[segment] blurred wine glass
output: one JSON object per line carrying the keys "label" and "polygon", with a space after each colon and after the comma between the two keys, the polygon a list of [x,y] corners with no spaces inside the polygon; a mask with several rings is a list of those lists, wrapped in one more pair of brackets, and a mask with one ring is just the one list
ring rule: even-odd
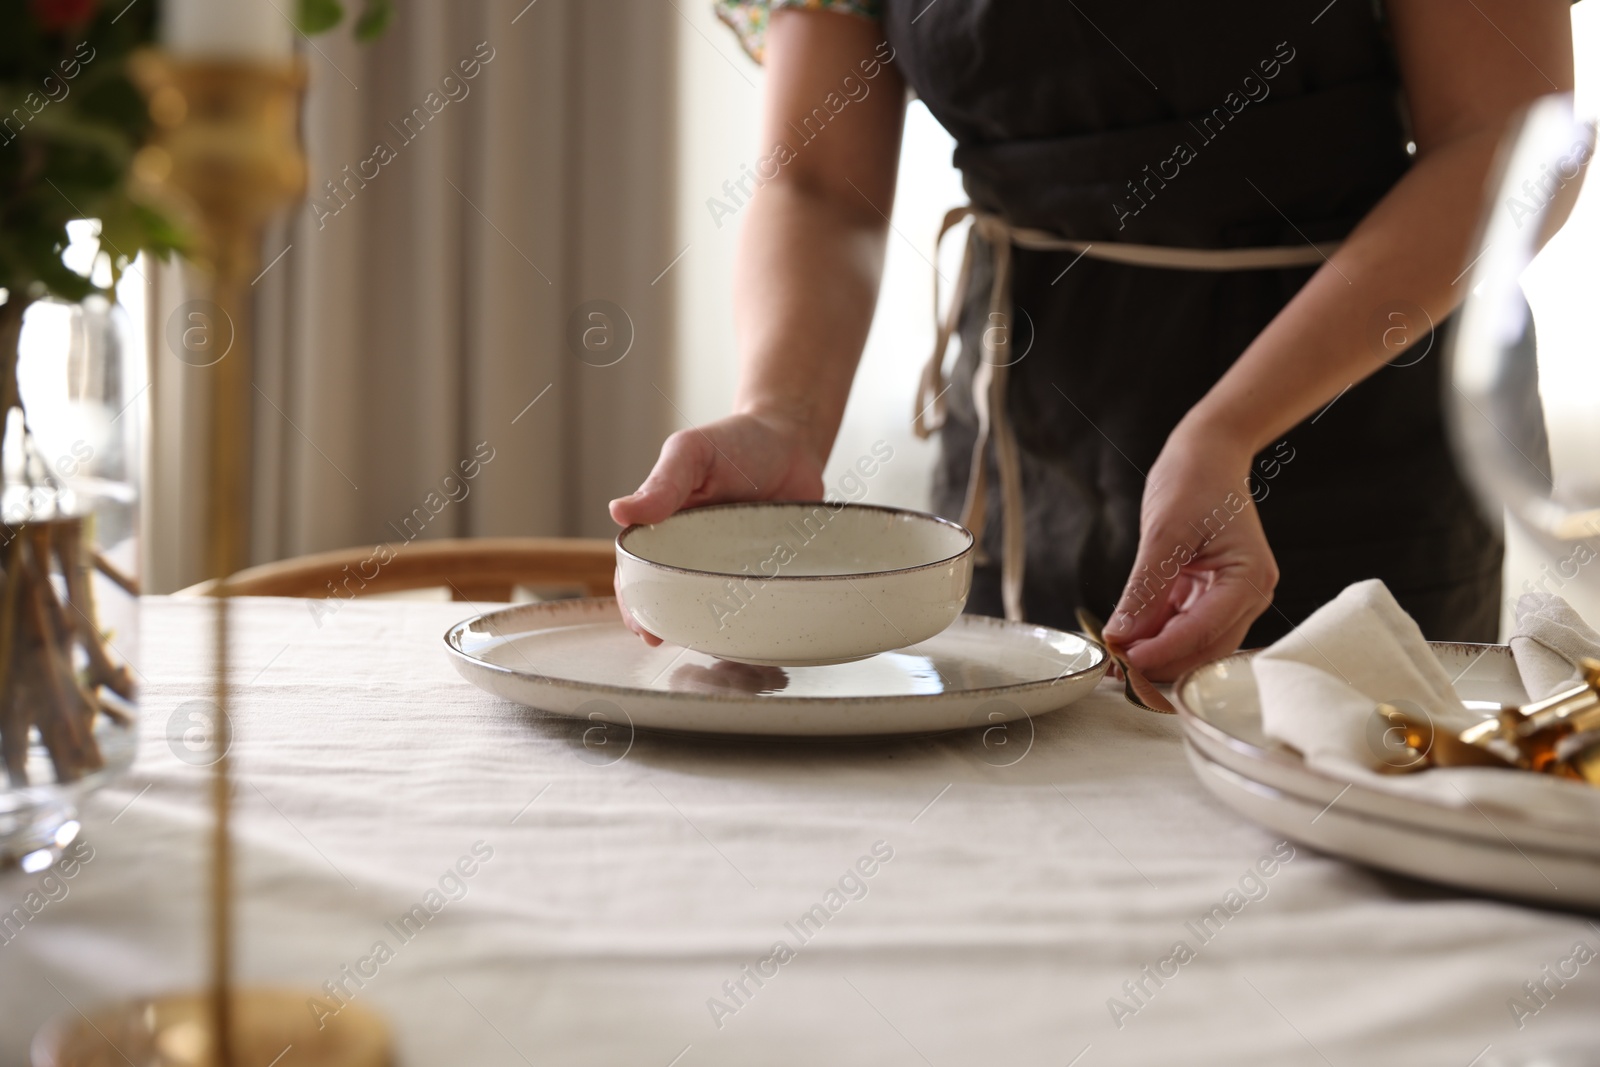
{"label": "blurred wine glass", "polygon": [[[1461,280],[1470,287],[1450,344],[1446,407],[1457,458],[1491,520],[1509,517],[1508,541],[1526,541],[1543,563],[1510,592],[1544,591],[1567,597],[1596,624],[1595,606],[1600,604],[1600,284],[1600,242],[1583,237],[1600,231],[1590,220],[1600,212],[1600,182],[1586,180],[1595,155],[1595,123],[1575,113],[1571,96],[1555,95],[1539,100],[1523,116],[1503,146],[1474,262]],[[1539,292],[1540,318],[1550,336],[1539,339],[1523,284]],[[1546,347],[1574,349],[1564,361],[1537,358],[1541,342],[1560,342]]]}

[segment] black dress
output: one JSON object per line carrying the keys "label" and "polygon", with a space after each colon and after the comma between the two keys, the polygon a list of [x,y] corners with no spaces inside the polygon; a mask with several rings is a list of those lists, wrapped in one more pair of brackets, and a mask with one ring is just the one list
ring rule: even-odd
{"label": "black dress", "polygon": [[[1187,0],[932,0],[886,0],[883,22],[900,71],[957,143],[955,158],[973,204],[1008,221],[1080,240],[1213,248],[1306,244],[1343,238],[1410,166],[1403,96],[1380,12],[1364,0],[1259,0],[1210,5]],[[1072,628],[1077,605],[1108,617],[1135,562],[1144,477],[1173,428],[1314,272],[1309,268],[1214,272],[1138,267],[1019,248],[1013,251],[1014,352],[1028,352],[1010,368],[1008,410],[1022,448],[1027,544],[1024,614],[1031,621]],[[1396,301],[1364,314],[1374,361],[1393,360],[1257,456],[1250,488],[1282,575],[1273,604],[1249,632],[1246,645],[1270,643],[1355,580],[1380,577],[1432,640],[1494,641],[1500,597],[1501,538],[1476,508],[1449,455],[1442,416],[1441,343],[1430,333],[1396,359],[1384,331],[1429,329],[1421,310]],[[975,431],[970,385],[988,307],[990,255],[977,254],[965,309],[935,488],[936,509],[953,518],[961,511]],[[977,568],[969,611],[1001,614],[998,563]],[[984,546],[999,560],[1000,499],[990,492]]]}

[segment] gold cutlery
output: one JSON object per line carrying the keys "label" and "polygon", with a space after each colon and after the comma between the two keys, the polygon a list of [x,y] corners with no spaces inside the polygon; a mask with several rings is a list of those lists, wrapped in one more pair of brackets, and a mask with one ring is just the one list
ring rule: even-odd
{"label": "gold cutlery", "polygon": [[1128,702],[1144,710],[1164,714],[1175,714],[1176,709],[1156,687],[1138,671],[1130,666],[1119,650],[1103,637],[1103,624],[1094,614],[1085,608],[1079,606],[1076,610],[1076,617],[1081,630],[1105,648],[1112,662],[1122,673],[1124,681],[1124,695]]}
{"label": "gold cutlery", "polygon": [[1454,735],[1433,728],[1432,723],[1390,703],[1379,703],[1376,712],[1389,728],[1401,730],[1407,747],[1418,755],[1413,764],[1388,769],[1399,774],[1432,766],[1498,766],[1581,780],[1600,787],[1600,660],[1583,658],[1578,665],[1584,681],[1549,697],[1526,705],[1502,707],[1497,714]]}

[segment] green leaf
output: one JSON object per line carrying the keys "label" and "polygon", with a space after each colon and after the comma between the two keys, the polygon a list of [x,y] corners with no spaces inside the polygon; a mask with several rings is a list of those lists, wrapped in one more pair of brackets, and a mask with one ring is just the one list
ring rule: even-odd
{"label": "green leaf", "polygon": [[383,34],[390,22],[394,12],[392,0],[367,0],[354,28],[354,36],[361,41],[371,41]]}
{"label": "green leaf", "polygon": [[29,295],[34,296],[50,295],[71,302],[77,302],[100,290],[88,278],[69,269],[61,263],[58,251],[54,257],[31,256],[36,273],[33,285],[29,287]]}
{"label": "green leaf", "polygon": [[297,25],[303,33],[310,35],[322,33],[338,25],[343,16],[343,9],[339,0],[298,0]]}
{"label": "green leaf", "polygon": [[191,236],[158,210],[134,201],[132,205],[133,213],[143,227],[145,236],[141,248],[164,261],[174,252],[183,255],[189,254],[194,246]]}
{"label": "green leaf", "polygon": [[100,239],[103,250],[112,256],[113,276],[118,279],[126,265],[141,250],[155,258],[165,260],[174,251],[185,252],[190,242],[168,219],[155,209],[124,197],[109,199],[100,215]]}
{"label": "green leaf", "polygon": [[134,146],[123,130],[102,121],[86,120],[80,112],[64,108],[45,110],[39,114],[23,135],[61,153],[71,151],[82,154],[69,157],[76,169],[88,170],[86,158],[91,156],[105,168],[107,177],[117,181],[126,173],[134,152]]}

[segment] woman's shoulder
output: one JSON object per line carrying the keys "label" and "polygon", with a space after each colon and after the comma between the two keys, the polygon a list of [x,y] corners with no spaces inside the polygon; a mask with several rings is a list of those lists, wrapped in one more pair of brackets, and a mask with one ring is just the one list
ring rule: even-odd
{"label": "woman's shoulder", "polygon": [[763,62],[767,22],[772,11],[787,8],[838,12],[876,20],[881,18],[883,0],[714,0],[714,9],[719,18],[734,31],[745,51],[758,63]]}

